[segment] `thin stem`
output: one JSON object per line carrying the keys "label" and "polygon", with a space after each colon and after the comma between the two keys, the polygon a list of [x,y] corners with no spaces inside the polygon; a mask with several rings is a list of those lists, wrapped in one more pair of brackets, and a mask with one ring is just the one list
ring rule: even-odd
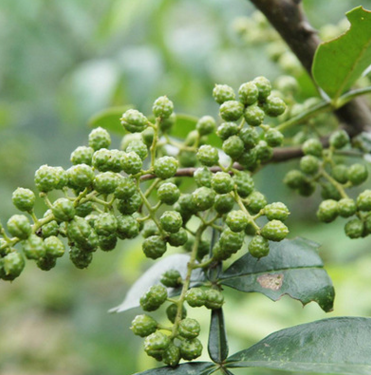
{"label": "thin stem", "polygon": [[349,197],[346,193],[341,184],[340,184],[323,169],[321,171],[321,175],[331,183],[338,191],[342,197],[343,198],[349,198]]}
{"label": "thin stem", "polygon": [[254,218],[249,212],[246,208],[242,200],[238,194],[236,190],[234,192],[234,197],[236,202],[241,209],[247,216],[254,227],[257,231],[259,234],[260,230],[260,227],[255,223]]}

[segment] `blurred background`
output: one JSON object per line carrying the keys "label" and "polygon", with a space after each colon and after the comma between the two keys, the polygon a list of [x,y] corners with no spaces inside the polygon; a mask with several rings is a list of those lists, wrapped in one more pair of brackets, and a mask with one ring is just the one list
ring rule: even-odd
{"label": "blurred background", "polygon": [[[15,211],[11,203],[11,193],[19,186],[33,189],[33,173],[41,164],[68,167],[70,151],[87,142],[89,118],[100,110],[113,106],[131,104],[148,114],[155,98],[166,93],[173,101],[177,112],[199,116],[207,114],[217,117],[218,106],[212,101],[211,92],[215,83],[226,83],[237,89],[241,83],[263,74],[272,80],[282,74],[296,74],[302,87],[297,99],[302,100],[316,92],[293,56],[286,52],[277,59],[270,43],[277,36],[261,36],[257,25],[264,22],[247,0],[82,0],[1,0],[0,6],[0,221],[5,222]],[[127,289],[151,263],[144,259],[138,242],[125,241],[113,253],[98,253],[88,270],[76,270],[65,256],[56,268],[48,272],[40,271],[29,261],[21,277],[12,283],[0,282],[0,375],[129,375],[156,365],[141,349],[142,339],[135,337],[128,328],[137,311],[111,315],[106,312],[121,302]],[[258,187],[272,202],[278,199],[288,203],[292,213],[288,222],[292,237],[303,236],[321,244],[321,255],[333,280],[337,294],[334,313],[324,314],[314,302],[303,309],[301,303],[285,297],[275,304],[262,295],[246,295],[243,299],[235,292],[228,293],[225,313],[232,352],[245,348],[278,329],[331,316],[346,315],[371,316],[370,239],[348,240],[343,233],[344,220],[328,225],[316,222],[315,213],[319,200],[318,195],[308,199],[295,196],[280,183],[287,170],[298,163],[294,161],[284,165],[269,166],[258,177]],[[371,1],[349,0],[303,0],[304,6],[314,27],[321,29],[324,38],[336,36],[345,28],[344,13],[358,5],[371,9]],[[239,374],[276,374],[271,370],[239,370]],[[207,327],[207,313],[196,311],[194,315]],[[206,346],[207,332],[204,328],[203,341]],[[118,146],[120,140],[118,136],[113,143]]]}

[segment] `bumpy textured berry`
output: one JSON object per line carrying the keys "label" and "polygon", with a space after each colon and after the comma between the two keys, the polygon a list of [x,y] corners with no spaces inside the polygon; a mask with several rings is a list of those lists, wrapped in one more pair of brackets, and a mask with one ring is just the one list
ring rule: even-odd
{"label": "bumpy textured berry", "polygon": [[178,200],[178,204],[177,211],[180,212],[183,217],[183,222],[184,220],[184,216],[192,215],[192,214],[197,212],[198,210],[194,203],[193,199],[191,194],[182,194]]}
{"label": "bumpy textured berry", "polygon": [[20,239],[27,239],[31,234],[32,233],[32,229],[29,221],[27,217],[23,215],[12,215],[14,216],[10,217],[7,223],[7,229],[11,236],[17,237]]}
{"label": "bumpy textured berry", "polygon": [[246,150],[249,150],[255,147],[258,143],[259,139],[259,135],[255,128],[247,127],[245,128],[244,128],[240,131],[239,136],[243,142]]}
{"label": "bumpy textured berry", "polygon": [[201,342],[196,338],[195,339],[189,340],[185,340],[181,341],[179,349],[180,349],[180,354],[182,358],[189,361],[199,357],[202,353],[202,349],[203,349]]}
{"label": "bumpy textured berry", "polygon": [[197,210],[198,211],[203,211],[207,210],[213,206],[215,199],[216,194],[215,194],[214,190],[211,189],[206,187],[201,187],[197,189],[192,193],[192,201],[194,206]]}
{"label": "bumpy textured berry", "polygon": [[262,140],[261,140],[255,148],[257,155],[258,159],[262,161],[262,162],[266,162],[270,160],[272,158],[273,154],[273,149],[268,145],[266,141]]}
{"label": "bumpy textured berry", "polygon": [[164,203],[170,205],[172,205],[177,202],[180,196],[180,191],[176,185],[172,183],[168,182],[163,184],[159,187],[159,188],[157,192],[159,200]]}
{"label": "bumpy textured berry", "polygon": [[[46,257],[48,256],[40,258],[36,261],[36,263],[38,268],[44,271],[48,271],[56,266],[56,263],[57,259],[53,257]],[[91,254],[88,255],[91,257]]]}
{"label": "bumpy textured berry", "polygon": [[166,243],[160,236],[154,235],[145,239],[142,244],[142,249],[147,258],[156,259],[162,256],[166,251],[167,250]]}
{"label": "bumpy textured berry", "polygon": [[117,227],[116,232],[117,230],[117,234],[120,239],[131,239],[137,237],[139,234],[139,225],[137,221],[133,216],[129,215],[118,215],[116,219]]}
{"label": "bumpy textured berry", "polygon": [[254,148],[247,151],[243,152],[241,156],[237,160],[239,164],[240,164],[246,169],[250,171],[253,171],[258,165],[258,154],[256,148]]}
{"label": "bumpy textured berry", "polygon": [[149,316],[144,314],[140,315],[137,315],[134,319],[131,324],[132,324],[130,328],[136,336],[137,335],[141,337],[145,337],[148,336],[156,331],[157,329],[158,324],[156,320]]}
{"label": "bumpy textured berry", "polygon": [[92,229],[86,220],[82,218],[76,216],[73,220],[68,223],[67,229],[67,233],[69,240],[73,242],[76,246],[83,250],[88,252],[92,252],[96,250],[98,246],[98,240],[96,232]]}
{"label": "bumpy textured berry", "polygon": [[181,227],[183,223],[181,215],[178,212],[174,211],[166,211],[161,215],[160,220],[161,225],[164,230],[171,233],[175,233],[178,232]]}
{"label": "bumpy textured berry", "polygon": [[201,167],[196,170],[194,174],[194,178],[197,185],[201,187],[202,186],[209,187],[210,189],[211,185],[211,181],[213,176],[213,173],[206,167]]}
{"label": "bumpy textured berry", "polygon": [[201,329],[199,322],[197,320],[189,318],[188,318],[181,320],[179,324],[179,335],[183,337],[188,339],[192,339],[196,338],[199,334]]}
{"label": "bumpy textured berry", "polygon": [[65,249],[64,245],[60,239],[58,237],[54,236],[50,236],[44,240],[44,243],[45,253],[47,257],[53,257],[57,258],[63,256],[65,251]]}
{"label": "bumpy textured berry", "polygon": [[252,178],[248,173],[244,172],[239,172],[234,175],[233,179],[236,186],[237,192],[242,198],[244,198],[251,194],[254,188],[254,182]]}
{"label": "bumpy textured berry", "polygon": [[348,182],[348,170],[347,166],[343,164],[339,164],[334,167],[331,172],[332,177],[338,182],[344,184]]}
{"label": "bumpy textured berry", "polygon": [[218,150],[215,148],[209,145],[204,145],[199,148],[199,149],[197,153],[197,157],[201,164],[211,167],[217,164],[219,160]]}
{"label": "bumpy textured berry", "polygon": [[272,241],[280,241],[284,239],[288,235],[289,231],[285,224],[284,224],[279,220],[273,220],[269,222],[262,228],[261,233],[261,235],[265,238]]}
{"label": "bumpy textured berry", "polygon": [[146,311],[154,311],[156,310],[166,301],[167,297],[167,291],[165,287],[161,285],[153,285],[140,299],[140,304],[143,310]]}
{"label": "bumpy textured berry", "polygon": [[109,150],[104,148],[98,150],[94,152],[92,160],[92,163],[93,167],[102,172],[111,170],[110,169],[110,162],[111,154]]}
{"label": "bumpy textured berry", "polygon": [[95,221],[94,228],[97,234],[101,236],[108,236],[116,232],[117,228],[117,222],[116,218],[113,214],[109,213],[102,213],[97,217]]}
{"label": "bumpy textured berry", "polygon": [[162,356],[164,351],[168,348],[171,342],[169,336],[164,333],[160,331],[157,331],[146,337],[144,341],[144,349],[145,351],[148,355],[153,357],[158,360],[162,360]]}
{"label": "bumpy textured berry", "polygon": [[341,195],[339,191],[333,184],[329,182],[326,182],[321,184],[321,195],[323,199],[328,199],[339,200],[341,199]]}
{"label": "bumpy textured berry", "polygon": [[177,247],[182,246],[186,243],[188,239],[188,235],[186,230],[182,228],[180,228],[180,230],[176,233],[171,233],[167,239],[168,243],[172,246]]}
{"label": "bumpy textured berry", "polygon": [[138,173],[142,170],[143,162],[139,155],[134,152],[124,153],[122,160],[121,158],[122,166],[122,170],[123,168],[124,172],[130,175],[134,175]]}
{"label": "bumpy textured berry", "polygon": [[45,249],[43,239],[35,235],[32,234],[27,240],[23,242],[23,252],[27,259],[32,259],[36,260],[44,256],[45,256]]}
{"label": "bumpy textured berry", "polygon": [[364,229],[364,225],[361,219],[356,218],[348,221],[344,227],[345,233],[348,237],[352,239],[359,238],[362,236]]}
{"label": "bumpy textured berry", "polygon": [[270,147],[277,147],[282,145],[284,138],[283,134],[278,130],[273,128],[271,128],[265,133],[264,138],[265,140]]}
{"label": "bumpy textured berry", "polygon": [[129,198],[125,199],[121,199],[117,201],[117,208],[121,214],[126,215],[130,215],[137,211],[141,205],[142,204],[142,200],[140,194],[136,192]]}
{"label": "bumpy textured berry", "polygon": [[246,227],[249,221],[247,216],[246,213],[240,210],[236,210],[238,211],[233,211],[229,212],[225,220],[226,223],[230,229],[234,232],[238,232],[243,231]]}
{"label": "bumpy textured berry", "polygon": [[233,190],[233,182],[232,178],[229,173],[222,172],[218,172],[212,176],[211,185],[214,191],[219,194],[226,194]]}
{"label": "bumpy textured berry", "polygon": [[223,214],[227,213],[232,210],[235,202],[232,196],[228,194],[224,195],[217,195],[215,199],[214,206],[214,208],[219,214]]}
{"label": "bumpy textured berry", "polygon": [[238,91],[239,99],[244,105],[251,105],[258,101],[259,91],[256,85],[252,82],[246,82],[248,83],[243,83],[240,87]]}
{"label": "bumpy textured berry", "polygon": [[247,206],[250,212],[254,214],[258,213],[267,205],[267,201],[264,195],[257,191],[253,191],[248,197],[246,201]]}
{"label": "bumpy textured berry", "polygon": [[189,306],[194,307],[201,307],[205,305],[206,299],[206,293],[203,289],[197,288],[191,288],[186,292],[185,299],[189,305]]}
{"label": "bumpy textured berry", "polygon": [[73,166],[67,170],[68,178],[70,186],[76,187],[79,188],[85,188],[91,186],[93,181],[95,177],[94,172],[91,167],[85,164],[79,164]]}
{"label": "bumpy textured berry", "polygon": [[[174,323],[177,315],[178,310],[178,306],[175,304],[170,304],[166,310],[166,314],[168,319],[173,323]],[[181,317],[182,319],[186,318],[187,314],[187,312],[184,306],[182,308]]]}
{"label": "bumpy textured berry", "polygon": [[127,153],[134,152],[143,160],[148,156],[148,151],[147,147],[142,141],[138,140],[134,140],[130,142],[126,148],[126,151]]}
{"label": "bumpy textured berry", "polygon": [[271,117],[276,117],[281,115],[285,112],[286,108],[286,105],[284,101],[280,98],[276,96],[269,96],[264,104],[264,110],[267,115]]}
{"label": "bumpy textured berry", "polygon": [[[176,116],[173,112],[169,117],[165,118],[160,118],[159,125],[160,130],[164,133],[168,132],[173,126],[175,124],[176,120]],[[150,146],[152,142],[148,145]]]}
{"label": "bumpy textured berry", "polygon": [[307,156],[303,156],[300,161],[300,168],[304,173],[309,174],[314,174],[318,172],[320,166],[320,162],[318,158],[312,155],[305,155]]}
{"label": "bumpy textured berry", "polygon": [[21,211],[31,211],[33,208],[35,203],[35,199],[36,199],[35,195],[31,190],[23,188],[18,188],[13,192],[12,197],[12,201],[15,207],[16,207]]}
{"label": "bumpy textured berry", "polygon": [[219,309],[221,308],[224,302],[224,297],[222,293],[218,290],[214,289],[209,289],[205,290],[205,304],[206,308],[214,310]]}
{"label": "bumpy textured berry", "polygon": [[69,221],[73,219],[76,213],[73,202],[66,198],[59,198],[54,202],[52,207],[51,209],[54,216],[57,221]]}
{"label": "bumpy textured berry", "polygon": [[131,133],[142,132],[148,125],[148,119],[140,112],[134,109],[130,109],[123,114],[120,120],[122,125],[123,125],[126,130]]}
{"label": "bumpy textured berry", "polygon": [[277,78],[275,82],[275,87],[281,92],[286,95],[296,93],[298,90],[299,86],[297,81],[294,77],[285,75]]}
{"label": "bumpy textured berry", "polygon": [[210,134],[214,132],[216,127],[216,123],[213,117],[209,116],[202,116],[198,121],[196,125],[196,129],[200,134],[201,136]]}
{"label": "bumpy textured berry", "polygon": [[263,110],[258,106],[256,105],[252,105],[254,106],[247,107],[245,111],[244,112],[244,116],[245,120],[249,125],[254,126],[258,126],[262,124],[264,120],[265,114]]}
{"label": "bumpy textured berry", "polygon": [[[244,239],[244,233],[240,232],[235,232],[228,228],[226,228],[221,234],[219,242],[221,250],[225,253],[226,251],[230,255],[236,252],[242,247]],[[239,229],[237,224],[235,229]]]}
{"label": "bumpy textured berry", "polygon": [[41,233],[40,233],[43,238],[46,238],[53,235],[57,236],[59,233],[59,227],[58,223],[54,220],[53,220],[48,223],[43,225],[41,228]]}
{"label": "bumpy textured berry", "polygon": [[230,137],[230,136],[235,135],[238,133],[239,127],[236,123],[232,122],[223,122],[218,128],[216,132],[217,136],[223,140],[224,140]]}
{"label": "bumpy textured berry", "polygon": [[197,164],[197,155],[195,152],[188,150],[181,150],[178,155],[179,165],[186,168],[193,167]]}
{"label": "bumpy textured berry", "polygon": [[106,251],[111,251],[115,249],[117,244],[117,238],[116,234],[112,234],[108,236],[98,236],[98,245],[101,250]]}
{"label": "bumpy textured berry", "polygon": [[331,222],[337,218],[338,214],[338,206],[337,201],[330,199],[323,201],[320,203],[317,213],[317,218],[321,221],[326,223]]}
{"label": "bumpy textured berry", "polygon": [[15,251],[8,254],[4,257],[1,260],[3,270],[5,274],[1,277],[6,280],[13,280],[20,275],[23,270],[25,266],[25,262],[23,256]]}
{"label": "bumpy textured berry", "polygon": [[241,118],[243,114],[244,108],[243,104],[238,101],[233,100],[229,100],[229,101],[224,102],[220,107],[219,113],[221,118],[225,121],[236,121]]}
{"label": "bumpy textured berry", "polygon": [[301,195],[307,197],[311,195],[315,192],[316,186],[317,185],[313,182],[308,181],[304,180],[302,185],[299,187],[298,192]]}
{"label": "bumpy textured berry", "polygon": [[361,164],[352,164],[348,169],[348,178],[351,183],[356,186],[361,184],[366,180],[368,176],[368,172],[365,166]]}
{"label": "bumpy textured berry", "polygon": [[91,165],[94,152],[94,149],[91,147],[83,146],[79,146],[71,153],[70,160],[73,165],[82,164],[84,164]]}
{"label": "bumpy textured berry", "polygon": [[76,215],[81,217],[85,217],[89,215],[94,210],[93,203],[90,201],[85,201],[87,202],[80,203],[75,207]]}
{"label": "bumpy textured berry", "polygon": [[357,198],[357,206],[358,210],[363,211],[371,211],[371,190],[368,190],[368,189],[359,194],[359,195]]}
{"label": "bumpy textured berry", "polygon": [[127,199],[132,197],[136,192],[137,191],[135,183],[131,178],[127,177],[120,177],[118,181],[117,186],[114,192],[115,197],[121,199]]}
{"label": "bumpy textured berry", "polygon": [[172,367],[176,367],[181,359],[180,350],[177,346],[171,343],[163,352],[162,355],[162,361],[166,364]]}
{"label": "bumpy textured berry", "polygon": [[169,287],[175,288],[181,286],[182,284],[182,279],[180,274],[179,271],[175,270],[176,269],[172,269],[167,271],[161,276],[161,282],[164,286]]}
{"label": "bumpy textured berry", "polygon": [[271,93],[271,89],[272,89],[270,81],[266,78],[262,76],[261,76],[254,79],[253,82],[257,87],[259,91],[259,93],[258,97],[259,101],[265,101]]}
{"label": "bumpy textured berry", "polygon": [[42,192],[48,192],[53,190],[62,188],[67,183],[67,179],[65,175],[65,171],[61,168],[57,168],[48,166],[43,164],[35,173],[34,181],[37,189]]}
{"label": "bumpy textured berry", "polygon": [[93,186],[95,190],[99,193],[104,194],[109,194],[114,193],[116,189],[119,181],[119,178],[117,174],[112,172],[104,172],[97,175],[96,175],[93,181]]}
{"label": "bumpy textured berry", "polygon": [[218,84],[217,86],[216,84],[213,90],[213,96],[215,100],[218,104],[222,104],[225,102],[229,101],[233,101],[235,98],[235,93],[232,87],[225,85]]}
{"label": "bumpy textured berry", "polygon": [[357,206],[354,200],[349,198],[345,198],[340,200],[339,200],[337,204],[338,212],[339,216],[346,218],[347,218],[354,215],[355,214],[357,210]]}
{"label": "bumpy textured berry", "polygon": [[154,166],[154,171],[157,177],[161,178],[162,179],[166,179],[170,178],[174,176],[177,170],[178,166],[178,162],[175,158],[167,156],[165,156],[156,160]]}
{"label": "bumpy textured berry", "polygon": [[244,144],[240,137],[236,135],[230,137],[223,142],[222,148],[225,153],[233,159],[235,160],[239,158],[243,152],[244,150]]}
{"label": "bumpy textured berry", "polygon": [[92,130],[89,135],[89,145],[94,151],[98,150],[102,148],[107,148],[110,146],[111,142],[111,138],[108,132],[104,129],[100,127],[99,127]]}
{"label": "bumpy textured berry", "polygon": [[165,96],[160,96],[162,97],[157,98],[154,103],[152,109],[152,111],[155,117],[166,118],[171,117],[169,116],[173,113],[174,107],[173,102],[170,100]]}
{"label": "bumpy textured berry", "polygon": [[335,132],[330,136],[329,140],[330,146],[334,147],[336,149],[340,149],[344,147],[349,144],[350,138],[349,140],[349,136],[344,130],[340,130]]}
{"label": "bumpy textured berry", "polygon": [[259,235],[257,235],[253,237],[248,246],[249,253],[254,257],[256,258],[260,258],[268,255],[269,253],[269,243],[267,239]]}
{"label": "bumpy textured berry", "polygon": [[312,139],[307,140],[302,146],[302,150],[305,155],[311,155],[319,157],[323,156],[322,155],[323,147],[321,142],[317,139],[312,138]]}
{"label": "bumpy textured berry", "polygon": [[305,177],[301,171],[297,170],[290,170],[286,175],[283,182],[289,187],[293,189],[298,189],[302,186],[305,181]]}
{"label": "bumpy textured berry", "polygon": [[286,205],[281,202],[275,202],[265,206],[264,211],[265,216],[270,220],[278,220],[282,221],[286,220],[290,213]]}
{"label": "bumpy textured berry", "polygon": [[144,130],[141,134],[142,139],[144,143],[145,143],[147,147],[150,147],[152,145],[154,138],[154,129],[149,127],[148,128]]}

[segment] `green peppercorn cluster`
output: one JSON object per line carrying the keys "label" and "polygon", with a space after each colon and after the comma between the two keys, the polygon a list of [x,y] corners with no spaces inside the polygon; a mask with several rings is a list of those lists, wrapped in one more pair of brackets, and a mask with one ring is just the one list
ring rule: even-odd
{"label": "green peppercorn cluster", "polygon": [[285,177],[284,181],[288,187],[298,191],[302,196],[309,196],[313,194],[318,185],[321,189],[321,193],[323,200],[318,207],[317,216],[320,221],[327,223],[334,221],[338,217],[342,217],[348,219],[344,228],[346,235],[351,238],[358,238],[368,236],[371,232],[371,190],[367,189],[360,193],[355,198],[348,195],[347,190],[358,186],[364,183],[368,177],[368,171],[365,164],[355,163],[350,165],[344,164],[343,158],[337,157],[337,151],[351,147],[349,137],[345,131],[341,130],[337,130],[330,135],[328,148],[324,148],[321,142],[317,138],[312,138],[305,141],[302,146],[302,150],[304,155],[300,160],[300,170],[290,170]]}

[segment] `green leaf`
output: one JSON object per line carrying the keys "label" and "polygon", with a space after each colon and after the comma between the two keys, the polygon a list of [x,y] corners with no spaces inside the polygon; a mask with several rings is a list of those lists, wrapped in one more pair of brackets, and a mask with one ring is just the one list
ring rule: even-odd
{"label": "green leaf", "polygon": [[312,301],[317,302],[323,310],[327,312],[332,310],[334,297],[334,289],[331,281],[327,273],[323,268],[323,264],[321,259],[318,254],[319,244],[300,238],[289,240],[284,240],[280,242],[270,242],[270,251],[269,255],[258,260],[252,257],[249,253],[244,255],[235,262],[220,276],[222,284],[245,292],[260,292],[275,301],[279,299],[282,295],[286,294],[293,298],[301,301],[304,305]]}
{"label": "green leaf", "polygon": [[163,367],[149,370],[139,373],[133,375],[197,375],[208,375],[213,373],[216,368],[215,364],[208,362],[193,362],[191,363],[181,364],[175,368],[167,367]]}
{"label": "green leaf", "polygon": [[216,310],[212,310],[211,315],[211,321],[210,328],[208,345],[208,349],[209,355],[212,360],[217,363],[221,363],[227,358],[229,349],[226,335],[224,318],[222,309],[218,309]]}
{"label": "green leaf", "polygon": [[312,73],[316,82],[330,97],[335,102],[343,92],[351,87],[351,86],[361,75],[371,63],[371,13],[360,6],[346,13],[347,17],[351,24],[350,28],[346,33],[331,41],[320,44],[315,55],[312,68]]}
{"label": "green leaf", "polygon": [[238,352],[227,359],[227,367],[259,367],[292,371],[301,371],[317,373],[371,375],[371,318],[341,317],[321,320],[316,322],[301,325],[278,331],[272,334],[248,349]]}
{"label": "green leaf", "polygon": [[[176,254],[164,258],[157,262],[142,275],[131,287],[127,293],[123,302],[118,306],[109,310],[109,312],[122,312],[139,306],[140,305],[139,301],[141,296],[148,291],[149,288],[153,285],[160,284],[160,280],[163,273],[172,269],[178,270],[183,278],[185,278],[187,273],[187,265],[190,259],[190,256],[185,254]],[[203,271],[200,269],[196,269],[192,271],[191,280],[191,287],[197,285],[204,277]],[[168,296],[174,296],[180,294],[180,288],[168,288]]]}
{"label": "green leaf", "polygon": [[101,127],[112,132],[122,136],[126,134],[126,132],[120,122],[120,119],[123,113],[129,109],[134,107],[131,105],[126,105],[124,106],[112,107],[101,111],[92,117],[90,119],[88,123],[90,127]]}

